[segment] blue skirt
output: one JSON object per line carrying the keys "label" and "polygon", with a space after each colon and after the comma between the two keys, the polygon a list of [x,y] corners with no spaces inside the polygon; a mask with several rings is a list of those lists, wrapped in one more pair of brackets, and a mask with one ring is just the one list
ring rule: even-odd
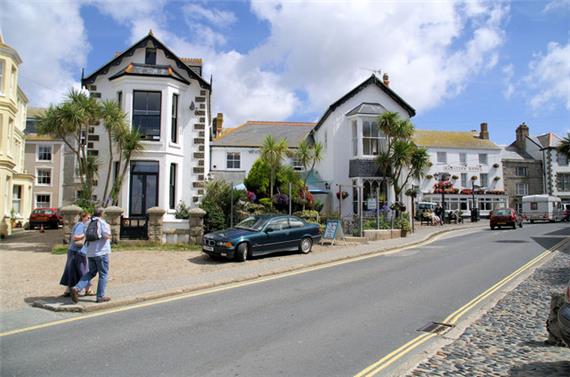
{"label": "blue skirt", "polygon": [[87,257],[83,255],[76,251],[72,251],[68,250],[67,255],[67,260],[65,268],[62,276],[60,281],[60,285],[71,287],[75,286],[82,276],[87,272],[88,268],[87,261]]}

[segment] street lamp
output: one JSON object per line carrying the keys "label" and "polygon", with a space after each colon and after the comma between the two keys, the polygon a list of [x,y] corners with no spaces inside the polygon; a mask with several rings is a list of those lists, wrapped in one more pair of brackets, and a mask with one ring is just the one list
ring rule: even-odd
{"label": "street lamp", "polygon": [[475,195],[475,189],[481,187],[475,185],[476,176],[471,177],[472,183],[472,201],[471,218],[471,222],[477,222],[478,220],[478,209],[476,208]]}

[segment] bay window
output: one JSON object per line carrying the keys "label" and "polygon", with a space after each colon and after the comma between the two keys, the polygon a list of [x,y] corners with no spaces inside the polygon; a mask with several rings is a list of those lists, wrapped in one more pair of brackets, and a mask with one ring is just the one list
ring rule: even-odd
{"label": "bay window", "polygon": [[365,120],[362,123],[362,133],[363,151],[363,155],[368,156],[374,156],[379,154],[380,146],[380,139],[379,130],[376,123],[377,122]]}
{"label": "bay window", "polygon": [[160,141],[161,103],[161,92],[141,91],[134,91],[133,96],[133,127],[139,130],[142,140],[149,140]]}

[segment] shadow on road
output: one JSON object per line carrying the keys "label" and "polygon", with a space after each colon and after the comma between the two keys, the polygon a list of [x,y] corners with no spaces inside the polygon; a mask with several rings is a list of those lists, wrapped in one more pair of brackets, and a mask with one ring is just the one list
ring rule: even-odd
{"label": "shadow on road", "polygon": [[525,240],[497,240],[494,242],[499,243],[528,243],[531,241]]}
{"label": "shadow on road", "polygon": [[511,368],[509,371],[509,376],[516,377],[533,377],[556,376],[570,376],[570,361],[558,361],[556,362],[534,362]]}

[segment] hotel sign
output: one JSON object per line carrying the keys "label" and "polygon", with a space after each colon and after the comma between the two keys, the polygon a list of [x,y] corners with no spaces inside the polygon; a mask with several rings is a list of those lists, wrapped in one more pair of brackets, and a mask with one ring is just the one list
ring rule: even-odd
{"label": "hotel sign", "polygon": [[446,171],[451,172],[479,172],[482,170],[480,165],[447,165],[445,168]]}

